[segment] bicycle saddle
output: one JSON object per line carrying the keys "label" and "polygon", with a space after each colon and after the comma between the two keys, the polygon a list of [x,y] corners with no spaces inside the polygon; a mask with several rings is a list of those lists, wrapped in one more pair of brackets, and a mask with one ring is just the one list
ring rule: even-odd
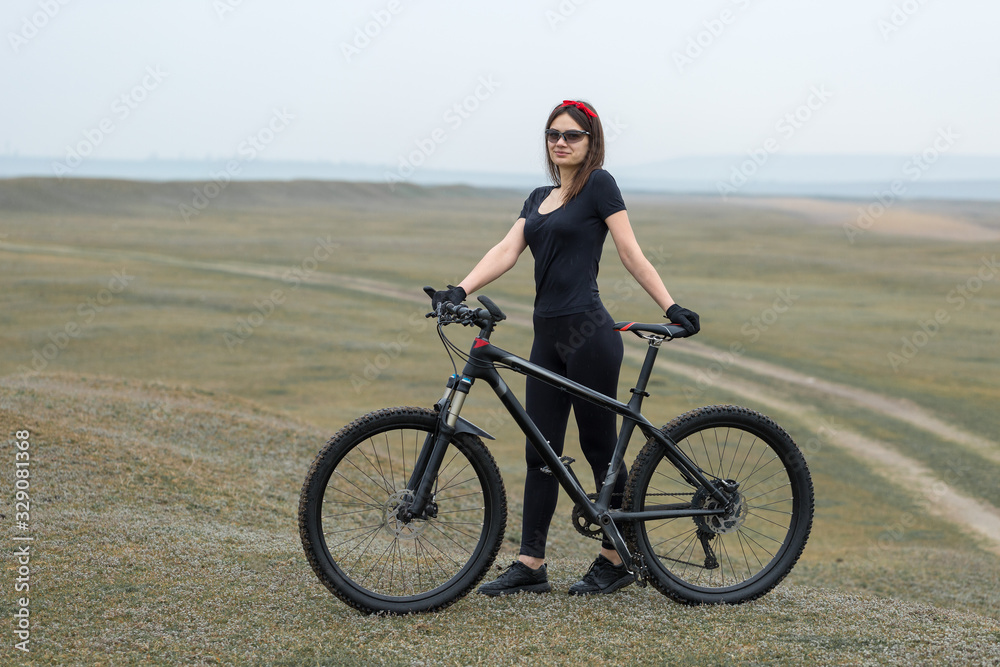
{"label": "bicycle saddle", "polygon": [[681,326],[673,323],[661,324],[630,322],[617,322],[613,324],[613,329],[620,332],[627,331],[633,332],[642,338],[642,333],[646,333],[664,337],[669,339],[686,337],[690,334]]}

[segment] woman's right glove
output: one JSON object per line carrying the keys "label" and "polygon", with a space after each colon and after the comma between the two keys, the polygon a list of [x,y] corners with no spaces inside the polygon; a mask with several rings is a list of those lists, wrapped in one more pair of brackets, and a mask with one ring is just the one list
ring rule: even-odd
{"label": "woman's right glove", "polygon": [[432,308],[436,311],[439,305],[444,302],[449,302],[453,304],[459,304],[466,299],[467,295],[465,291],[462,287],[457,287],[448,285],[446,290],[441,290],[435,291],[431,297],[432,301]]}
{"label": "woman's right glove", "polygon": [[682,307],[675,303],[666,310],[666,317],[670,322],[681,326],[691,335],[697,334],[700,330],[700,319],[697,313]]}

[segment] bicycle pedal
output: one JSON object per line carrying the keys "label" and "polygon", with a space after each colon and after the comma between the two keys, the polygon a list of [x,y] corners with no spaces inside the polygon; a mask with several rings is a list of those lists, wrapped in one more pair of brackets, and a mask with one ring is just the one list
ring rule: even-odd
{"label": "bicycle pedal", "polygon": [[[569,466],[576,461],[573,457],[563,456],[559,459],[565,466]],[[540,469],[541,472],[552,477],[553,473],[550,467],[547,465]]]}

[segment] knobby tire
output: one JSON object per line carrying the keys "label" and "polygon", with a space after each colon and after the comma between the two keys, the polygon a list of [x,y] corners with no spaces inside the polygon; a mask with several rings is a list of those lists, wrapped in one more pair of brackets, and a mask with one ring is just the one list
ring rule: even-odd
{"label": "knobby tire", "polygon": [[436,428],[438,413],[423,408],[399,407],[372,412],[343,427],[320,451],[307,474],[299,502],[300,535],[307,558],[320,581],[342,601],[364,613],[401,614],[439,610],[457,601],[477,584],[494,561],[502,543],[506,522],[506,492],[495,460],[479,438],[467,433],[456,434],[451,440],[434,485],[435,517],[400,521],[396,509],[407,497],[406,484],[426,436]]}

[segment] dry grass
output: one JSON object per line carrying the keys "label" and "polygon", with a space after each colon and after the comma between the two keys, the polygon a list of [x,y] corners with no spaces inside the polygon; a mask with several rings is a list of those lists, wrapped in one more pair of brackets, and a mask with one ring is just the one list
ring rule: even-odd
{"label": "dry grass", "polygon": [[[248,401],[196,390],[108,378],[45,375],[26,381],[7,378],[0,386],[0,426],[6,434],[25,427],[33,431],[36,557],[34,561],[32,664],[471,664],[585,664],[595,659],[621,664],[834,664],[993,663],[1000,659],[1000,622],[988,616],[829,588],[845,579],[804,562],[802,574],[759,601],[740,607],[683,607],[649,589],[630,588],[608,598],[580,600],[564,594],[589,557],[553,557],[554,594],[495,600],[472,595],[442,614],[402,618],[362,617],[338,602],[317,583],[300,550],[295,515],[299,483],[323,436],[315,428],[273,414]],[[571,540],[560,513],[556,554]],[[979,582],[964,585],[968,594],[978,589],[995,609],[997,591],[983,592]],[[890,549],[882,565],[900,553]],[[11,495],[9,478],[0,492]]]}
{"label": "dry grass", "polygon": [[[192,185],[30,180],[0,182],[0,428],[33,430],[33,529],[38,537],[32,594],[34,664],[496,664],[609,662],[633,664],[824,664],[997,663],[1000,580],[997,559],[951,522],[936,518],[914,497],[927,490],[888,484],[836,445],[836,427],[878,439],[944,474],[957,489],[996,502],[997,463],[946,439],[849,402],[727,365],[723,377],[753,382],[794,409],[772,414],[806,450],[816,487],[816,523],[804,556],[786,582],[763,600],[738,608],[681,608],[650,589],[629,589],[609,598],[576,601],[563,594],[590,561],[597,545],[572,531],[563,497],[548,548],[555,595],[507,600],[465,599],[440,615],[387,619],[361,617],[320,587],[300,550],[295,514],[298,492],[310,460],[330,433],[360,414],[387,405],[430,405],[451,369],[419,305],[399,298],[429,283],[455,282],[508,227],[524,193],[313,183],[234,184],[190,225],[176,213]],[[945,300],[951,288],[968,280],[997,243],[931,242],[874,232],[849,245],[836,225],[806,225],[800,212],[684,198],[629,197],[636,232],[678,299],[702,313],[705,328],[698,339],[720,354],[734,343],[746,344],[746,356],[884,395],[909,399],[941,419],[994,443],[1000,433],[996,308],[1000,301],[1000,280],[988,280],[959,310]],[[512,514],[501,562],[516,553],[523,482],[523,436],[482,390],[468,402],[465,415],[498,437],[490,445],[505,478]],[[20,378],[14,371],[62,329],[123,265],[137,278],[35,378]],[[714,383],[694,400],[684,393],[689,381],[657,368],[646,416],[660,423],[698,404],[737,402],[758,406]],[[624,275],[609,241],[601,271],[602,292],[624,318],[660,317]],[[886,367],[886,356],[937,307],[949,308],[949,324],[897,373]],[[488,291],[506,310],[524,315],[532,292],[530,256]],[[289,297],[238,349],[228,350],[222,338],[276,287]],[[322,280],[294,289],[276,275],[301,264],[329,234],[339,249],[312,274]],[[790,286],[799,298],[759,339],[751,341],[740,329]],[[995,229],[996,204],[927,204],[921,210]],[[352,379],[403,335],[406,348],[366,386],[353,388]],[[508,350],[526,352],[529,331],[505,324],[494,339]],[[677,345],[663,355],[697,370],[711,365]],[[625,395],[638,367],[627,361],[619,391]],[[357,288],[376,280],[386,297]],[[10,498],[12,478],[4,474],[0,494]]]}

